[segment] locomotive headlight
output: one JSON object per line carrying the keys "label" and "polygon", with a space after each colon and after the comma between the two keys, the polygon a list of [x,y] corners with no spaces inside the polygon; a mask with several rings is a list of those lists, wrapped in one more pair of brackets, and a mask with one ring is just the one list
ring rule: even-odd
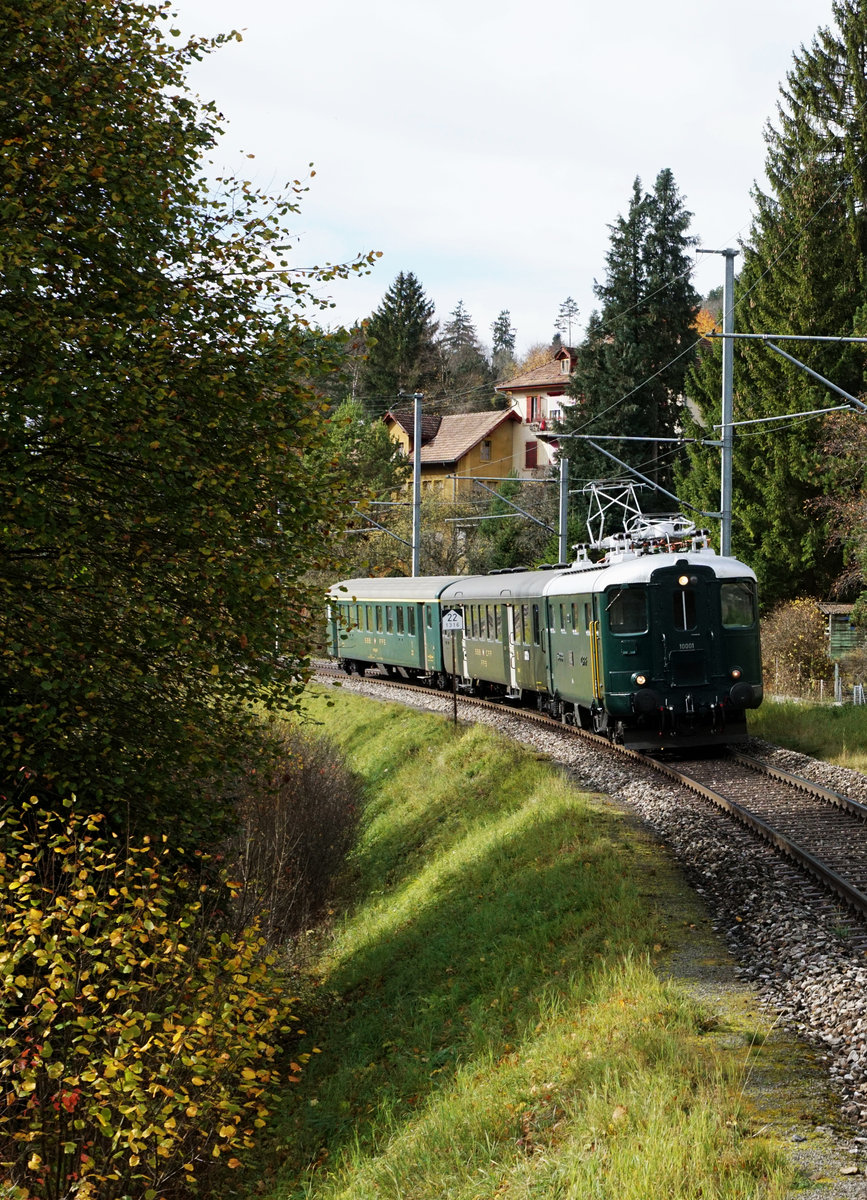
{"label": "locomotive headlight", "polygon": [[685,587],[690,583],[689,576],[685,575],[678,576],[678,584],[683,587]]}
{"label": "locomotive headlight", "polygon": [[731,678],[735,680],[739,680],[742,675],[742,671],[739,667],[735,667],[731,669],[730,674]]}
{"label": "locomotive headlight", "polygon": [[632,678],[635,685],[642,687],[647,683],[647,678],[645,674],[641,673],[635,673]]}

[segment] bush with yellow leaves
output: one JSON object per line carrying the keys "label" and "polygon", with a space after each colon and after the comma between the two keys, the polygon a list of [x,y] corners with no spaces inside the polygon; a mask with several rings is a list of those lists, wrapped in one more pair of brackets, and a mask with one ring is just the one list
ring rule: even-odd
{"label": "bush with yellow leaves", "polygon": [[[70,801],[52,814],[32,805],[0,822],[0,983],[0,1073],[5,1101],[0,1110],[0,1167],[17,1200],[160,1200],[191,1195],[217,1170],[238,1167],[267,1119],[269,1098],[280,1078],[276,1057],[292,1026],[292,1000],[263,950],[255,927],[233,938],[221,914],[205,904],[215,888],[202,882],[209,867],[145,839],[136,846],[107,831],[102,816],[81,815]],[[228,911],[231,884],[217,888]],[[291,1079],[301,1067],[291,1063]]]}
{"label": "bush with yellow leaves", "polygon": [[795,696],[810,695],[816,692],[820,681],[824,680],[827,687],[833,678],[833,665],[829,659],[824,619],[814,599],[800,598],[777,606],[762,623],[761,630],[763,668],[766,690]]}

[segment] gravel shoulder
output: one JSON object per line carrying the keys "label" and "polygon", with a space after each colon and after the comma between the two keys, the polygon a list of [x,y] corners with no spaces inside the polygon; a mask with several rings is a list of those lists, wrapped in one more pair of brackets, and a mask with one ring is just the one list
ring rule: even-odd
{"label": "gravel shoulder", "polygon": [[[714,1017],[715,1035],[744,1054],[744,1098],[751,1115],[750,1129],[785,1148],[805,1178],[792,1200],[867,1200],[867,928],[822,895],[812,881],[730,822],[707,802],[658,778],[636,774],[604,752],[508,714],[461,706],[460,720],[486,723],[559,763],[582,789],[599,794],[597,802],[626,821],[648,853],[641,881],[650,901],[668,916],[669,942],[662,969],[703,1002]],[[748,751],[771,764],[867,802],[867,777],[754,740]],[[349,678],[340,685],[346,690],[451,716],[451,696],[412,696],[398,689]]]}

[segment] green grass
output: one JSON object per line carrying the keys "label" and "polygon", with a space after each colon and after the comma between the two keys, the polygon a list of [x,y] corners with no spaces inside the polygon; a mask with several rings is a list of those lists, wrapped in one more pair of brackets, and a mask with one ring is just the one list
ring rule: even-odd
{"label": "green grass", "polygon": [[575,790],[552,766],[479,726],[455,731],[447,721],[342,695],[333,709],[314,701],[312,709],[367,781],[367,801],[359,844],[347,874],[345,905],[308,966],[309,1029],[321,1050],[286,1099],[250,1195],[313,1200],[454,1200],[609,1197],[613,1200],[774,1198],[784,1196],[792,1174],[766,1142],[748,1136],[740,1093],[747,1071],[747,1047],[722,1048],[701,1008],[653,970],[670,940],[673,919],[660,905],[666,868],[612,807]]}
{"label": "green grass", "polygon": [[867,706],[840,706],[765,700],[759,709],[749,714],[748,725],[750,733],[774,743],[838,765],[849,767],[867,773]]}

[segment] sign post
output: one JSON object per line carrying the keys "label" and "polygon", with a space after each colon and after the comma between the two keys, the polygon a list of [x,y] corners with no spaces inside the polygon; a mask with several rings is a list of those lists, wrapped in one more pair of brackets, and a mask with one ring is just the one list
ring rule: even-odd
{"label": "sign post", "polygon": [[457,688],[456,665],[456,634],[464,631],[464,620],[460,610],[452,608],[445,611],[442,618],[442,632],[451,634],[453,709],[453,720],[456,727],[457,724]]}

